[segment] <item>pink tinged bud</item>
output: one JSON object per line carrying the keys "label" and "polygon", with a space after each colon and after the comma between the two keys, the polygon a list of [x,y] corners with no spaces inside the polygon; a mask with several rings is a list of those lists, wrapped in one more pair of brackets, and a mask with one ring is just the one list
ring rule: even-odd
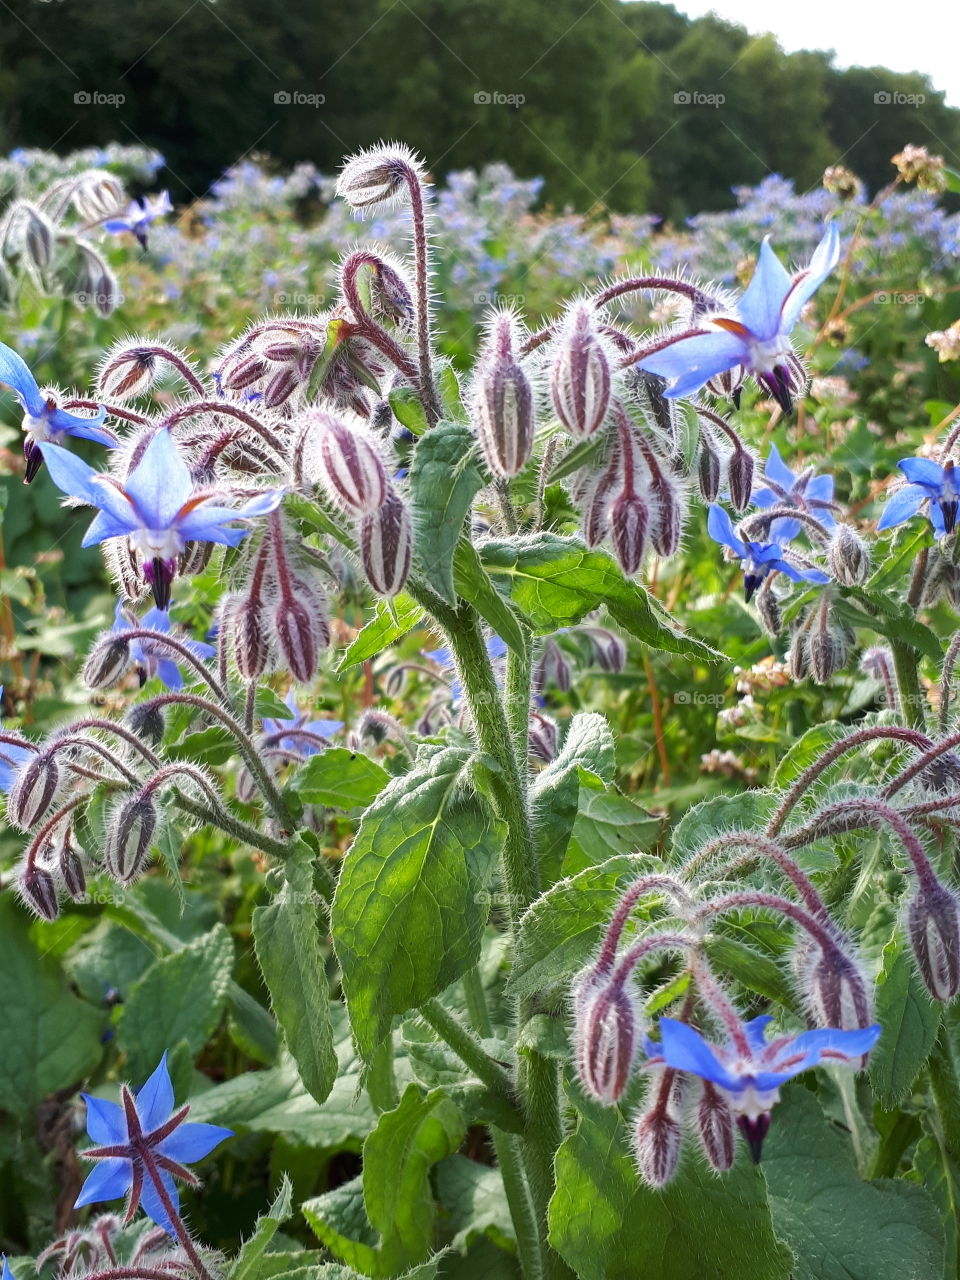
{"label": "pink tinged bud", "polygon": [[111,687],[119,681],[129,668],[131,660],[130,643],[120,634],[107,633],[95,644],[85,663],[82,674],[83,682],[91,689],[103,689]]}
{"label": "pink tinged bud", "polygon": [[104,850],[105,869],[114,880],[125,885],[132,883],[144,870],[149,859],[152,842],[157,825],[157,810],[151,797],[141,793],[123,800],[110,814],[106,827]]}
{"label": "pink tinged bud", "polygon": [[551,399],[558,419],[575,439],[584,439],[594,434],[602,424],[610,404],[611,388],[610,366],[604,347],[598,338],[588,308],[580,305],[574,314],[571,325],[561,338],[551,371],[550,384]]}
{"label": "pink tinged bud", "polygon": [[38,268],[45,269],[50,263],[52,257],[54,234],[51,226],[46,219],[27,207],[24,241],[27,253]]}
{"label": "pink tinged bud", "polygon": [[377,513],[365,517],[361,523],[360,536],[363,565],[370,584],[377,593],[383,596],[396,596],[404,586],[410,569],[412,549],[412,529],[408,511],[402,500],[390,489]]}
{"label": "pink tinged bud", "polygon": [[845,664],[847,653],[847,646],[842,632],[830,626],[816,627],[810,634],[808,644],[810,672],[815,682],[822,685],[826,683],[832,675]]}
{"label": "pink tinged bud", "polygon": [[40,752],[32,757],[19,771],[8,796],[6,815],[11,824],[23,830],[30,830],[45,816],[59,787],[60,771],[54,756],[48,752]]}
{"label": "pink tinged bud", "polygon": [[274,614],[274,629],[278,651],[290,672],[300,683],[309,683],[317,672],[321,637],[327,638],[325,624],[322,628],[317,626],[315,612],[305,603],[289,595],[281,599]]}
{"label": "pink tinged bud", "polygon": [[721,460],[713,443],[702,433],[701,438],[701,446],[698,464],[698,477],[701,494],[705,502],[711,503],[715,501],[719,494],[722,475]]}
{"label": "pink tinged bud", "polygon": [[610,530],[610,509],[616,476],[609,469],[599,475],[586,494],[583,509],[583,533],[586,546],[592,548],[599,546],[607,536]]}
{"label": "pink tinged bud", "polygon": [[838,524],[835,528],[828,550],[828,562],[831,574],[837,581],[846,586],[855,586],[864,583],[869,575],[871,566],[870,552],[866,542],[848,525]]}
{"label": "pink tinged bud", "polygon": [[126,721],[132,731],[155,745],[162,742],[165,730],[165,720],[163,710],[152,701],[136,703],[127,712]]}
{"label": "pink tinged bud", "polygon": [[521,367],[510,354],[492,355],[482,363],[477,383],[474,410],[477,433],[487,461],[494,474],[503,478],[511,478],[520,472],[531,456],[534,436],[533,394],[530,382]]}
{"label": "pink tinged bud", "polygon": [[268,668],[270,657],[270,648],[266,620],[261,601],[248,598],[241,601],[229,615],[229,627],[235,664],[242,679],[249,682],[257,680]]}
{"label": "pink tinged bud", "polygon": [[558,727],[554,720],[539,713],[533,713],[530,719],[528,738],[529,753],[534,758],[546,764],[553,760],[556,754],[558,742]]}
{"label": "pink tinged bud", "polygon": [[609,975],[590,970],[584,976],[574,994],[574,1042],[578,1075],[586,1091],[603,1103],[612,1105],[621,1097],[629,1081],[638,1046],[636,1007],[624,984],[611,979]]}
{"label": "pink tinged bud", "polygon": [[634,1152],[639,1175],[646,1184],[654,1188],[660,1188],[669,1182],[675,1174],[679,1160],[682,1142],[682,1133],[679,1121],[667,1106],[659,1102],[638,1117],[634,1133]]}
{"label": "pink tinged bud", "polygon": [[709,1081],[703,1081],[696,1113],[697,1131],[704,1154],[712,1167],[721,1172],[729,1170],[733,1166],[735,1155],[735,1130],[733,1113],[726,1099]]}
{"label": "pink tinged bud", "polygon": [[117,403],[122,403],[148,391],[154,380],[156,369],[155,357],[150,351],[133,348],[122,352],[108,363],[100,376],[99,383],[100,390],[105,398]]}
{"label": "pink tinged bud", "polygon": [[382,461],[370,441],[328,414],[320,414],[319,419],[321,431],[319,454],[324,480],[331,497],[352,516],[365,516],[377,512],[383,505],[387,496],[388,482]]}
{"label": "pink tinged bud", "polygon": [[867,985],[857,963],[837,947],[828,951],[812,944],[809,953],[800,962],[802,984],[810,1012],[819,1026],[851,1030],[866,1028],[873,1024],[872,1003]]}
{"label": "pink tinged bud", "polygon": [[727,467],[727,483],[732,505],[738,512],[746,509],[750,502],[753,486],[754,464],[751,454],[738,444],[730,456]]}
{"label": "pink tinged bud", "polygon": [[64,834],[58,853],[57,864],[58,874],[69,896],[75,900],[81,899],[86,891],[86,880],[82,861],[78,852],[73,845],[69,831]]}
{"label": "pink tinged bud", "polygon": [[597,639],[594,648],[594,655],[599,666],[605,671],[612,673],[619,673],[623,671],[626,664],[627,651],[624,642],[611,632],[607,632],[602,638]]}
{"label": "pink tinged bud", "polygon": [[279,407],[289,399],[297,389],[301,381],[295,369],[288,367],[281,367],[271,376],[263,391],[263,405],[269,409],[274,409]]}
{"label": "pink tinged bud", "polygon": [[787,657],[787,664],[790,675],[795,681],[800,681],[806,678],[810,671],[810,656],[809,637],[805,631],[799,631],[794,636]]}
{"label": "pink tinged bud", "polygon": [[611,509],[611,539],[616,556],[625,574],[630,577],[639,570],[646,550],[649,515],[647,504],[635,493],[624,493],[617,498]]}
{"label": "pink tinged bud", "polygon": [[24,904],[39,917],[49,922],[55,921],[59,915],[59,906],[56,882],[52,872],[42,867],[35,865],[24,868],[19,877],[17,887]]}
{"label": "pink tinged bud", "polygon": [[410,287],[398,271],[381,259],[375,266],[371,276],[370,289],[371,314],[378,319],[385,319],[402,326],[412,320],[414,313],[414,307]]}
{"label": "pink tinged bud", "polygon": [[240,391],[249,387],[263,378],[267,372],[267,364],[262,355],[251,352],[239,358],[228,367],[221,375],[221,384],[224,390],[231,391]]}
{"label": "pink tinged bud", "polygon": [[558,645],[550,642],[546,646],[534,673],[534,684],[537,690],[541,690],[551,684],[566,693],[570,689],[572,673],[570,666]]}
{"label": "pink tinged bud", "polygon": [[781,634],[783,621],[780,601],[773,591],[769,589],[761,589],[754,598],[759,618],[765,632],[772,637],[777,637]]}
{"label": "pink tinged bud", "polygon": [[960,903],[953,892],[935,880],[928,884],[922,884],[907,907],[907,930],[919,973],[933,998],[940,1001],[950,1001],[960,989]]}
{"label": "pink tinged bud", "polygon": [[651,473],[652,491],[655,501],[650,530],[651,541],[657,554],[664,557],[672,556],[679,549],[682,533],[683,511],[681,500],[675,484],[663,468],[651,463],[650,468]]}

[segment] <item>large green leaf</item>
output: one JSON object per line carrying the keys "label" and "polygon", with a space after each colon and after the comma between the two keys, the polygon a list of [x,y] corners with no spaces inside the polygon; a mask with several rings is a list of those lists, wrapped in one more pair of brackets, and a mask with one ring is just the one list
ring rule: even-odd
{"label": "large green leaf", "polygon": [[474,606],[480,615],[509,647],[523,653],[527,643],[518,611],[512,601],[500,593],[482,564],[476,548],[465,538],[461,538],[455,552],[455,583],[458,594]]}
{"label": "large green leaf", "polygon": [[658,843],[665,822],[610,786],[602,791],[581,784],[577,814],[566,850],[562,870],[565,875],[571,875],[584,868],[601,862],[613,855],[653,849]]}
{"label": "large green leaf", "polygon": [[476,438],[469,427],[459,422],[446,421],[439,424],[421,437],[414,453],[410,476],[416,561],[427,582],[451,605],[456,603],[453,566],[454,554],[468,513],[476,495],[486,482],[480,463],[480,453]]}
{"label": "large green leaf", "polygon": [[505,541],[489,541],[479,546],[481,561],[495,580],[501,580],[511,597],[540,633],[551,633],[563,626],[576,624],[591,611],[603,605],[624,629],[653,648],[667,650],[708,663],[723,657],[701,641],[680,631],[672,618],[640,584],[625,577],[615,561],[603,551],[587,549],[577,538],[563,538],[549,532]]}
{"label": "large green leaf", "polygon": [[435,1171],[438,1197],[449,1213],[450,1225],[455,1233],[451,1242],[453,1248],[465,1252],[478,1237],[485,1235],[501,1247],[513,1250],[515,1233],[500,1171],[456,1153],[441,1162]]}
{"label": "large green leaf", "polygon": [[501,841],[498,827],[479,798],[470,790],[464,776],[471,752],[460,748],[442,748],[422,757],[409,773],[392,781],[365,814],[342,867],[332,910],[332,931],[354,1034],[362,1054],[367,1057],[388,1032],[393,1015],[418,1006],[462,975],[478,959],[485,914],[483,893]]}
{"label": "large green leaf", "polygon": [[312,756],[297,771],[289,784],[304,802],[334,808],[349,809],[370,804],[388,782],[389,776],[382,766],[367,756],[342,747],[331,747]]}
{"label": "large green leaf", "polygon": [[921,1187],[902,1180],[861,1181],[854,1168],[849,1138],[824,1116],[813,1094],[797,1083],[785,1090],[783,1101],[777,1106],[764,1154],[763,1168],[775,1230],[795,1252],[794,1280],[942,1280],[943,1231],[936,1205]]}
{"label": "large green leaf", "polygon": [[128,1058],[127,1070],[135,1083],[145,1079],[156,1066],[165,1050],[172,1049],[183,1039],[193,1055],[199,1053],[216,1029],[224,1010],[233,966],[233,942],[224,924],[218,924],[206,935],[153,963],[133,986],[121,1010],[117,1026],[117,1042]]}
{"label": "large green leaf", "polygon": [[77,1084],[96,1067],[102,1052],[100,1037],[103,1025],[103,1014],[71,993],[56,959],[37,947],[30,938],[28,921],[9,893],[0,897],[0,1007],[3,1011],[4,1027],[0,1040],[0,1108],[26,1117],[49,1094]]}
{"label": "large green leaf", "polygon": [[942,1007],[932,1001],[916,971],[912,958],[897,935],[884,949],[882,968],[877,977],[875,991],[875,1019],[883,1028],[881,1036],[869,1059],[869,1077],[878,1100],[884,1109],[892,1110],[909,1092],[935,1043],[940,1024]]}
{"label": "large green leaf", "polygon": [[698,1158],[684,1158],[674,1180],[661,1190],[652,1191],[639,1182],[632,1159],[628,1123],[616,1108],[606,1108],[580,1100],[577,1128],[561,1145],[556,1159],[556,1189],[549,1208],[549,1239],[580,1280],[632,1280],[636,1277],[678,1280],[784,1280],[791,1274],[790,1254],[774,1236],[762,1178],[742,1148],[734,1169],[718,1178]]}
{"label": "large green leaf", "polygon": [[292,841],[284,864],[285,886],[270,904],[255,908],[252,922],[256,953],[271,999],[271,1004],[307,1090],[321,1103],[329,1094],[337,1073],[337,1059],[333,1044],[324,960],[318,927],[318,899],[314,887],[314,856],[307,842],[297,838]]}
{"label": "large green leaf", "polygon": [[258,1218],[253,1234],[243,1244],[239,1253],[227,1271],[227,1280],[261,1280],[263,1270],[262,1263],[263,1257],[280,1227],[292,1214],[292,1184],[285,1173],[280,1187],[268,1211]]}
{"label": "large green leaf", "polygon": [[556,879],[577,817],[581,770],[595,778],[598,786],[612,781],[615,759],[614,741],[604,716],[594,713],[579,713],[572,718],[561,751],[535,778],[529,791],[541,878],[547,881]]}
{"label": "large green leaf", "polygon": [[385,649],[399,640],[417,624],[423,616],[424,611],[413,599],[403,592],[389,601],[379,601],[372,617],[364,626],[343,655],[338,666],[341,670],[375,657]]}
{"label": "large green leaf", "polygon": [[913,1168],[910,1177],[920,1182],[938,1207],[945,1237],[943,1280],[956,1280],[960,1271],[960,1171],[940,1140],[929,1132],[918,1141],[914,1149]]}

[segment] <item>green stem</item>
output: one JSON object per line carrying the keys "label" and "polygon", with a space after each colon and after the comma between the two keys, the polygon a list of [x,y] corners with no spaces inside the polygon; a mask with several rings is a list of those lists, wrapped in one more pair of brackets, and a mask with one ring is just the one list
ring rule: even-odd
{"label": "green stem", "polygon": [[530,707],[532,678],[532,643],[530,637],[526,637],[526,645],[523,653],[508,647],[506,659],[505,684],[504,696],[509,729],[522,786],[525,795],[528,773]]}
{"label": "green stem", "polygon": [[379,1114],[393,1110],[398,1106],[399,1098],[394,1071],[394,1050],[393,1035],[392,1031],[373,1053],[366,1079],[366,1088],[373,1108]]}
{"label": "green stem", "polygon": [[892,640],[891,649],[894,661],[895,674],[902,715],[906,723],[915,728],[923,729],[925,725],[924,709],[925,701],[920,685],[918,668],[919,664],[919,653],[908,643],[901,640]]}
{"label": "green stem", "polygon": [[[554,1159],[564,1137],[560,1108],[558,1063],[536,1052],[527,1051],[523,1087],[527,1122],[523,1145],[525,1159],[535,1211],[542,1239],[546,1242],[548,1206],[555,1187]],[[546,1275],[554,1280],[572,1276],[572,1272],[558,1255],[548,1248],[545,1255]]]}
{"label": "green stem", "polygon": [[462,983],[469,1019],[477,1033],[482,1037],[489,1038],[493,1033],[493,1027],[488,1008],[482,980],[478,967],[474,966],[463,976]]}
{"label": "green stem", "polygon": [[509,1073],[487,1053],[475,1035],[437,999],[430,999],[420,1007],[420,1015],[428,1024],[454,1051],[457,1055],[491,1091],[512,1103],[513,1086]]}

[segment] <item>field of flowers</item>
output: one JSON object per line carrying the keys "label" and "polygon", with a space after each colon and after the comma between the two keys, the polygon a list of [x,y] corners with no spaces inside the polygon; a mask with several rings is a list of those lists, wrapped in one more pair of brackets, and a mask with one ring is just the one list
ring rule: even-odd
{"label": "field of flowers", "polygon": [[960,636],[960,215],[949,211],[960,177],[922,149],[905,145],[876,196],[839,166],[806,194],[776,175],[690,223],[551,208],[549,191],[497,164],[432,188],[417,157],[393,144],[350,158],[339,177],[248,158],[189,208],[168,208],[157,153],[118,145],[65,158],[21,150],[0,162],[0,787],[5,797],[0,834],[0,1238],[5,1280],[216,1280],[657,1276],[659,1280],[954,1280],[960,1273],[960,868],[957,864],[960,734],[955,708]]}

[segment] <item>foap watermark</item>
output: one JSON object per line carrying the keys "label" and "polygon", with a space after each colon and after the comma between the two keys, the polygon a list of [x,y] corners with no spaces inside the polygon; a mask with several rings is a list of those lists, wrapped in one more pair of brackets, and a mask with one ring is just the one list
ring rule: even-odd
{"label": "foap watermark", "polygon": [[697,690],[679,690],[673,696],[673,703],[680,705],[709,706],[721,706],[726,702],[726,698],[723,694],[702,692]]}
{"label": "foap watermark", "polygon": [[721,93],[707,93],[697,90],[678,90],[673,95],[673,101],[675,105],[709,106],[716,109],[724,104],[727,98]]}
{"label": "foap watermark", "polygon": [[274,105],[308,106],[316,109],[325,104],[327,98],[321,93],[310,93],[299,91],[279,90],[273,94]]}
{"label": "foap watermark", "polygon": [[122,93],[105,93],[97,90],[91,91],[81,90],[73,93],[73,101],[75,105],[91,106],[103,106],[118,107],[123,105],[126,100],[126,95]]}
{"label": "foap watermark", "polygon": [[107,291],[83,290],[74,294],[74,301],[79,307],[92,306],[103,312],[106,307],[107,313],[120,306],[126,301],[125,295],[119,291],[115,292]]}
{"label": "foap watermark", "polygon": [[275,306],[308,307],[314,309],[321,308],[326,305],[326,295],[322,293],[311,293],[282,291],[275,294],[273,300]]}
{"label": "foap watermark", "polygon": [[522,307],[526,302],[525,294],[507,294],[496,292],[480,291],[474,295],[474,304],[501,307]]}
{"label": "foap watermark", "polygon": [[522,106],[526,100],[525,95],[516,93],[507,93],[496,90],[491,91],[481,90],[474,93],[473,100],[475,105],[511,106],[516,107]]}
{"label": "foap watermark", "polygon": [[921,292],[881,292],[876,294],[874,299],[877,304],[910,305],[918,305],[926,302],[926,295]]}
{"label": "foap watermark", "polygon": [[906,93],[899,91],[882,90],[874,93],[873,100],[876,105],[892,105],[918,107],[923,105],[926,101],[926,95],[922,93]]}

